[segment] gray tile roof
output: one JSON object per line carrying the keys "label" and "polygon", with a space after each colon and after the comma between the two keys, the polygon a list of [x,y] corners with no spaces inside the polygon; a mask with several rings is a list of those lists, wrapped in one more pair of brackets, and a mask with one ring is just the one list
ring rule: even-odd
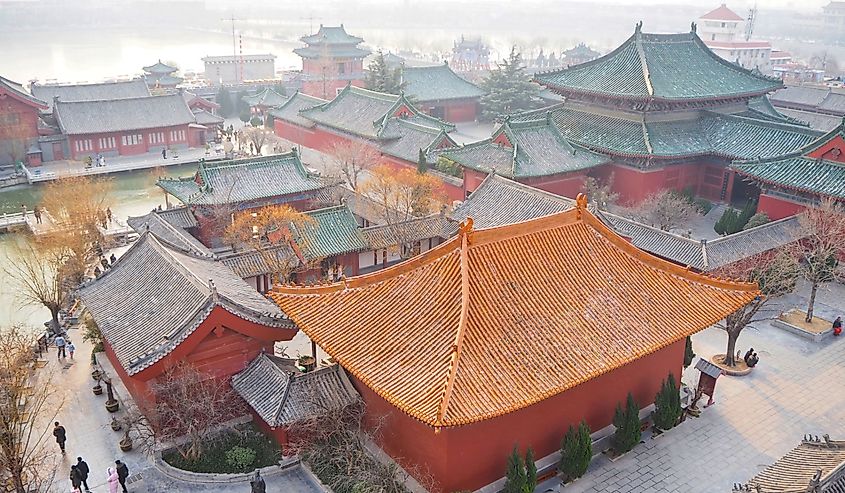
{"label": "gray tile roof", "polygon": [[58,96],[61,102],[110,100],[117,99],[136,98],[150,96],[150,91],[144,79],[139,78],[134,80],[104,83],[63,85],[31,85],[32,94],[46,102],[52,108],[54,96]]}
{"label": "gray tile roof", "polygon": [[284,103],[280,106],[270,111],[270,113],[274,118],[293,123],[305,127],[310,127],[315,124],[311,119],[305,118],[300,115],[300,111],[314,107],[328,102],[328,101],[301,93],[297,91]]}
{"label": "gray tile roof", "polygon": [[524,221],[569,210],[575,206],[573,200],[537,189],[491,173],[467,199],[448,215],[452,220],[460,222],[472,217],[475,228],[487,228]]}
{"label": "gray tile roof", "polygon": [[127,218],[127,224],[141,235],[148,230],[154,234],[158,239],[184,251],[210,257],[212,256],[211,251],[196,238],[188,232],[185,228],[197,226],[196,219],[185,206],[180,208],[164,211],[153,211],[143,216]]}
{"label": "gray tile roof", "polygon": [[232,387],[270,427],[287,427],[309,418],[318,417],[329,411],[338,410],[357,403],[361,398],[350,382],[343,369],[336,364],[305,373],[300,373],[294,365],[294,361],[272,356],[262,353],[252,361],[247,368],[232,377]]}
{"label": "gray tile roof", "polygon": [[791,103],[811,107],[818,107],[830,93],[830,88],[822,88],[810,86],[788,86],[771,94],[770,98],[775,105],[783,103]]}
{"label": "gray tile roof", "polygon": [[248,105],[253,106],[278,107],[288,101],[287,97],[280,94],[271,88],[266,88],[262,91],[253,95],[245,96],[242,98]]}
{"label": "gray tile roof", "polygon": [[72,135],[115,132],[149,129],[190,124],[195,122],[194,116],[180,94],[169,94],[168,95],[106,100],[93,100],[70,102],[59,101],[54,111],[58,124],[64,133]]}
{"label": "gray tile roof", "polygon": [[700,271],[707,270],[707,263],[702,242],[690,238],[686,238],[639,222],[625,217],[602,211],[598,215],[604,222],[620,235],[630,239],[631,243],[643,250],[668,260],[684,265],[690,266]]}
{"label": "gray tile roof", "polygon": [[212,127],[223,123],[225,120],[224,118],[213,114],[203,109],[193,111],[196,123],[202,125]]}
{"label": "gray tile roof", "polygon": [[299,260],[292,248],[288,245],[280,245],[268,250],[263,254],[251,249],[243,250],[235,252],[227,252],[218,254],[220,261],[231,269],[235,274],[244,279],[255,276],[267,274],[274,270],[266,261],[267,257],[272,258],[267,254],[276,254],[274,265],[293,264],[299,265]]}
{"label": "gray tile roof", "polygon": [[837,127],[841,122],[841,117],[808,111],[785,108],[778,108],[779,112],[791,118],[807,123],[812,129],[824,132],[827,132]]}
{"label": "gray tile roof", "polygon": [[[584,148],[574,146],[567,141],[549,118],[526,120],[512,122],[508,120],[496,131],[490,139],[451,150],[444,150],[441,155],[466,167],[485,172],[493,172],[512,178],[548,176],[586,169],[605,164],[609,158]],[[499,143],[503,140],[509,142],[510,146]]]}
{"label": "gray tile roof", "polygon": [[159,59],[155,64],[148,66],[142,68],[145,72],[153,74],[169,74],[179,70],[175,67],[173,67],[163,63]]}
{"label": "gray tile roof", "polygon": [[386,125],[382,135],[390,135],[390,139],[384,139],[379,147],[381,152],[414,163],[418,162],[420,149],[425,152],[427,161],[431,163],[436,161],[431,155],[430,151],[442,145],[452,147],[458,144],[442,129],[414,123],[413,119],[391,118]]}
{"label": "gray tile roof", "polygon": [[234,204],[272,199],[287,196],[299,197],[300,195],[318,191],[326,187],[325,183],[307,173],[296,152],[238,160],[200,163],[197,173],[191,177],[160,179],[157,183],[163,190],[174,196],[185,204],[207,205]]}
{"label": "gray tile roof", "polygon": [[215,307],[221,307],[241,318],[270,327],[291,327],[292,323],[286,318],[275,304],[263,297],[219,261],[198,257],[180,252],[168,246],[151,233],[145,233],[115,264],[98,278],[87,283],[80,288],[79,295],[123,367],[130,376],[150,366],[168,354],[194,332]]}
{"label": "gray tile roof", "polygon": [[457,232],[458,223],[441,214],[435,214],[423,217],[416,218],[390,225],[386,224],[361,229],[364,238],[370,249],[376,250],[407,243],[414,242],[429,238],[438,238],[447,239]]}
{"label": "gray tile roof", "polygon": [[423,102],[478,98],[485,93],[482,89],[457,75],[447,64],[437,65],[438,66],[420,67],[403,67],[401,77],[404,93],[416,101]]}
{"label": "gray tile roof", "polygon": [[350,35],[346,32],[342,23],[340,26],[324,26],[321,24],[317,33],[299,38],[304,42],[308,44],[358,44],[363,42],[363,38]]}
{"label": "gray tile roof", "polygon": [[294,240],[304,256],[310,259],[319,259],[333,257],[347,253],[366,250],[368,246],[358,227],[357,223],[347,205],[341,205],[305,212],[308,216],[314,219],[314,223],[305,225],[298,229],[294,228]]}
{"label": "gray tile roof", "polygon": [[845,440],[832,440],[826,434],[822,437],[809,435],[804,437],[799,445],[755,476],[744,485],[739,485],[742,489],[734,489],[733,492],[744,491],[767,493],[818,492],[835,493],[845,491]]}
{"label": "gray tile roof", "polygon": [[309,46],[295,49],[292,51],[303,58],[312,59],[319,59],[327,56],[332,58],[336,57],[351,58],[364,58],[371,54],[370,50],[353,46],[334,46],[326,50],[319,47],[313,47]]}
{"label": "gray tile roof", "polygon": [[47,101],[39,99],[38,97],[31,94],[19,83],[10,80],[0,76],[0,89],[1,89],[26,101],[31,104],[44,109],[49,105]]}

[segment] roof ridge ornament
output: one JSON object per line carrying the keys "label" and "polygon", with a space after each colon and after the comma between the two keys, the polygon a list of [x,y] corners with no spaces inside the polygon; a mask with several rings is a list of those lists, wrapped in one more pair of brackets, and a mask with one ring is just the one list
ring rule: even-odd
{"label": "roof ridge ornament", "polygon": [[643,22],[641,19],[635,26],[635,33],[640,35],[643,23]]}
{"label": "roof ridge ornament", "polygon": [[581,221],[583,211],[586,211],[588,206],[588,196],[584,193],[579,193],[576,198],[576,218]]}
{"label": "roof ridge ornament", "polygon": [[691,31],[689,31],[693,34],[696,34],[697,30],[697,25],[695,22],[691,22]]}
{"label": "roof ridge ornament", "polygon": [[218,292],[215,284],[213,280],[214,279],[209,279],[209,283],[208,286],[211,292],[211,297],[213,302],[218,304],[220,300]]}

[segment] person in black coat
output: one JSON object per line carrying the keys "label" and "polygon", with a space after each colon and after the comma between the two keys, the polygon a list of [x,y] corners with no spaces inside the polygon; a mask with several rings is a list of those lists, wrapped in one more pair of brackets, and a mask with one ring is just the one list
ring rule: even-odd
{"label": "person in black coat", "polygon": [[60,425],[60,424],[57,420],[54,424],[53,436],[56,438],[56,442],[59,444],[62,454],[66,454],[65,453],[66,431],[64,427]]}
{"label": "person in black coat", "polygon": [[754,349],[752,348],[750,348],[744,356],[743,360],[747,363],[746,364],[748,363],[749,359],[752,355],[754,353]]}
{"label": "person in black coat", "polygon": [[250,482],[251,488],[251,493],[266,493],[266,487],[265,480],[261,476],[259,470],[256,470],[254,477]]}
{"label": "person in black coat", "polygon": [[87,492],[91,490],[87,484],[87,479],[90,472],[90,469],[88,465],[83,459],[82,457],[78,457],[77,460],[76,468],[79,473],[82,484]]}
{"label": "person in black coat", "polygon": [[116,472],[118,475],[118,479],[124,493],[127,493],[126,482],[127,477],[128,479],[129,474],[129,470],[125,463],[123,463],[119,460],[115,460],[116,468]]}
{"label": "person in black coat", "polygon": [[82,483],[80,474],[78,470],[76,465],[72,465],[71,468],[69,477],[72,485],[73,491],[79,491]]}

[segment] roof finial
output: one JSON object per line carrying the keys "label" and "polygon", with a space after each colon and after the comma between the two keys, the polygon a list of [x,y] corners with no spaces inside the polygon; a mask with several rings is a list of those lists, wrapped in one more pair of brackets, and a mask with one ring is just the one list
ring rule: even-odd
{"label": "roof finial", "polygon": [[641,31],[642,26],[643,22],[641,19],[635,26],[635,33],[640,33]]}
{"label": "roof finial", "polygon": [[473,219],[469,216],[464,222],[460,223],[459,228],[459,234],[464,235],[469,234],[473,229]]}
{"label": "roof finial", "polygon": [[209,278],[209,288],[211,291],[211,295],[212,299],[215,303],[219,302],[219,295],[216,287],[213,280]]}
{"label": "roof finial", "polygon": [[696,33],[697,29],[697,25],[695,22],[691,22],[691,33]]}
{"label": "roof finial", "polygon": [[587,209],[588,204],[588,200],[587,195],[583,193],[579,193],[576,198],[576,217],[580,220],[582,216],[582,212]]}
{"label": "roof finial", "polygon": [[546,121],[547,124],[551,124],[552,119],[550,110],[547,110],[545,115]]}

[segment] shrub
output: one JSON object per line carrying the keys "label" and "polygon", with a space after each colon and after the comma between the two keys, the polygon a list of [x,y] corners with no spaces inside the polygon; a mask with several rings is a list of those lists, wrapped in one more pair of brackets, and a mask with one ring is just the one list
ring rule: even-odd
{"label": "shrub", "polygon": [[657,394],[655,398],[655,403],[656,409],[654,413],[654,423],[655,427],[662,430],[666,430],[670,429],[676,425],[681,415],[681,408],[679,391],[674,377],[671,372],[667,379],[662,382],[661,390]]}
{"label": "shrub", "polygon": [[[236,427],[236,431],[229,431],[218,436],[208,444],[206,449],[198,461],[190,461],[181,456],[175,448],[162,453],[163,460],[174,467],[189,471],[203,473],[242,473],[249,472],[256,468],[266,467],[277,463],[281,456],[281,450],[272,438],[262,434],[254,424],[250,424]],[[234,449],[243,449],[252,454],[252,461],[245,467],[237,466],[230,461],[230,455]],[[242,452],[233,452],[239,456]]]}
{"label": "shrub", "polygon": [[582,421],[577,428],[571,425],[561,443],[561,457],[558,466],[558,470],[564,477],[564,481],[570,481],[582,476],[586,471],[592,458],[592,441],[590,435],[590,429],[586,422]]}
{"label": "shrub", "polygon": [[770,218],[768,216],[765,212],[760,212],[753,215],[745,225],[742,230],[747,230],[770,222]]}
{"label": "shrub", "polygon": [[691,364],[696,355],[693,350],[692,341],[690,336],[687,336],[685,346],[685,351],[683,367],[688,368]]}
{"label": "shrub", "polygon": [[252,116],[248,108],[244,111],[239,112],[239,118],[242,122],[247,123],[251,120]]}
{"label": "shrub", "polygon": [[435,167],[437,170],[447,174],[453,176],[460,178],[462,177],[462,171],[460,165],[453,161],[441,156],[439,157]]}
{"label": "shrub", "polygon": [[523,493],[533,493],[537,484],[537,470],[533,453],[533,449],[529,447],[526,452],[525,462],[526,472],[525,477],[526,479],[523,488]]}
{"label": "shrub", "polygon": [[614,416],[613,423],[616,428],[613,437],[613,444],[617,453],[621,454],[629,451],[641,440],[641,434],[639,416],[639,408],[631,393],[628,393],[626,406],[623,410],[622,403],[618,404]]}
{"label": "shrub", "polygon": [[254,127],[259,127],[263,126],[263,120],[258,116],[253,116],[250,120],[250,124]]}
{"label": "shrub", "polygon": [[256,451],[250,448],[238,446],[234,446],[225,453],[227,465],[228,464],[236,469],[246,469],[254,463],[256,456]]}
{"label": "shrub", "polygon": [[712,210],[713,206],[712,202],[702,198],[695,198],[692,203],[701,213],[702,215],[706,215]]}
{"label": "shrub", "polygon": [[537,471],[532,448],[527,448],[525,460],[519,455],[518,447],[515,445],[511,454],[509,457],[506,475],[506,481],[502,493],[532,493],[536,487],[537,481]]}

